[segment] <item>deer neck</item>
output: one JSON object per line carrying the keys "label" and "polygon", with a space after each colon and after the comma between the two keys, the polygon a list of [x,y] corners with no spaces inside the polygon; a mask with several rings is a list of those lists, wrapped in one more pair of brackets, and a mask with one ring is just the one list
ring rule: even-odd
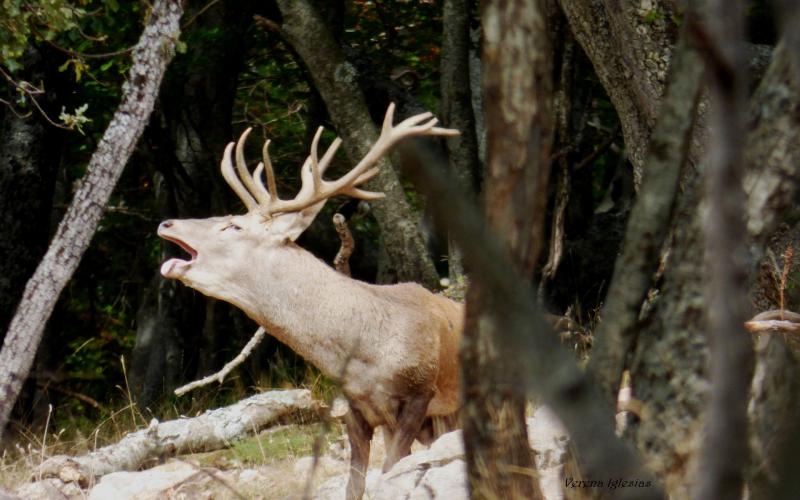
{"label": "deer neck", "polygon": [[365,302],[373,295],[368,284],[354,280],[339,273],[320,260],[298,246],[291,244],[256,256],[241,280],[231,290],[233,296],[224,298],[243,310],[273,336],[320,369],[326,375],[335,379],[340,377],[345,364],[357,348],[359,340],[352,326],[365,312]]}

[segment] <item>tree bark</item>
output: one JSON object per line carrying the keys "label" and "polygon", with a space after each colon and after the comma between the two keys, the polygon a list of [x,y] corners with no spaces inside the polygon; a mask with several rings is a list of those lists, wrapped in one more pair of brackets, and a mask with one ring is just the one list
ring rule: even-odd
{"label": "tree bark", "polygon": [[[367,153],[378,136],[377,130],[369,115],[363,95],[358,85],[354,67],[347,62],[326,26],[318,16],[315,8],[306,0],[297,1],[277,0],[283,17],[281,31],[305,63],[317,89],[323,97],[336,130],[343,139],[343,145],[350,160],[355,163]],[[386,248],[399,281],[417,281],[430,288],[438,287],[438,276],[418,227],[418,216],[414,214],[406,198],[396,171],[388,160],[383,159],[377,163],[381,172],[366,186],[371,190],[384,192],[387,196],[383,201],[373,204],[373,211],[381,229]]]}
{"label": "tree bark", "polygon": [[[552,119],[552,49],[544,1],[520,2],[486,4],[483,12],[484,40],[484,75],[488,155],[484,200],[488,224],[500,238],[521,276],[530,279],[542,247],[551,149],[554,132]],[[525,424],[526,394],[520,390],[522,383],[513,377],[520,370],[508,370],[508,360],[499,358],[501,338],[498,333],[502,320],[498,317],[490,291],[480,279],[473,279],[467,294],[467,314],[461,351],[462,375],[465,396],[461,413],[471,494],[476,498],[541,498],[541,493],[530,477],[517,471],[534,468]]]}
{"label": "tree bark", "polygon": [[[479,159],[478,146],[471,96],[469,65],[471,0],[445,0],[443,8],[443,31],[441,57],[441,118],[448,127],[461,131],[459,136],[447,138],[446,143],[450,168],[454,178],[461,185],[464,192],[477,194],[481,167]],[[452,242],[448,242],[448,264],[450,279],[454,280],[464,274],[459,251]]]}
{"label": "tree bark", "polygon": [[133,52],[133,61],[128,80],[123,89],[123,98],[90,162],[85,176],[41,263],[26,286],[23,298],[11,323],[0,354],[0,437],[32,363],[45,325],[60,293],[74,271],[94,232],[103,213],[103,208],[108,199],[150,116],[166,66],[174,54],[174,47],[179,35],[179,21],[182,11],[181,3],[173,0],[160,0],[155,2],[144,31]]}
{"label": "tree bark", "polygon": [[[750,130],[744,149],[748,170],[745,177],[745,186],[748,196],[746,208],[749,233],[757,252],[773,236],[781,220],[779,213],[796,214],[795,196],[800,191],[798,169],[800,158],[800,115],[794,111],[800,106],[800,79],[785,45],[780,43],[775,50],[772,63],[750,102],[748,126]],[[785,337],[779,334],[766,334],[757,340],[757,359],[749,409],[751,424],[750,438],[752,458],[748,478],[748,487],[753,499],[791,499],[800,496],[800,472],[798,468],[797,450],[800,445],[800,428],[797,423],[800,412],[800,366],[796,357],[787,349]],[[753,301],[761,311],[778,307],[776,288],[780,286],[770,279],[759,279]],[[787,244],[792,243],[797,253],[797,226],[785,230],[788,234],[769,242],[769,250],[778,255],[785,251]],[[770,274],[774,272],[772,260],[764,254],[761,261]]]}
{"label": "tree bark", "polygon": [[634,183],[638,190],[645,166],[647,147],[651,130],[655,122],[671,56],[671,48],[677,36],[675,2],[667,0],[654,0],[650,2],[641,2],[606,0],[591,0],[584,2],[560,0],[559,3],[568,20],[573,34],[591,60],[596,72],[619,116],[628,155],[634,170]]}

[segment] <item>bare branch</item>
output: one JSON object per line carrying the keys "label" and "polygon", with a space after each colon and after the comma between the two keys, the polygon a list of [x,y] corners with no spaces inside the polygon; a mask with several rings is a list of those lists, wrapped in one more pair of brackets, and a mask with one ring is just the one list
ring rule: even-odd
{"label": "bare branch", "polygon": [[195,389],[209,384],[215,382],[222,384],[225,378],[232,370],[246,359],[264,338],[266,331],[263,327],[259,327],[238,355],[233,359],[224,365],[222,369],[215,373],[175,389],[175,396],[181,396]]}
{"label": "bare branch", "polygon": [[341,246],[333,261],[334,267],[337,271],[347,276],[351,275],[349,264],[349,259],[353,251],[355,243],[344,216],[337,212],[333,217],[333,224],[341,240]]}

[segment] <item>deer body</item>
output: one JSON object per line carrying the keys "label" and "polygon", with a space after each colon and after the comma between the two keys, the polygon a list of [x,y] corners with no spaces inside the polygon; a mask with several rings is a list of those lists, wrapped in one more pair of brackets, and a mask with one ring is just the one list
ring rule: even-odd
{"label": "deer body", "polygon": [[[378,143],[362,162],[337,182],[321,180],[338,144],[337,139],[320,161],[316,158],[317,133],[311,154],[301,170],[303,187],[295,200],[278,200],[271,167],[264,147],[264,161],[251,177],[242,154],[246,131],[236,148],[236,175],[230,160],[233,145],[229,145],[223,158],[223,175],[249,209],[246,215],[166,221],[159,226],[159,235],[180,245],[191,254],[191,260],[171,259],[162,265],[161,272],[205,294],[236,305],[271,334],[330,377],[339,381],[351,408],[345,420],[351,445],[351,472],[347,498],[361,498],[373,429],[383,425],[388,439],[384,472],[409,452],[414,439],[426,440],[431,417],[454,415],[459,405],[458,349],[463,320],[463,306],[414,284],[372,285],[344,276],[293,242],[312,221],[330,195],[343,194],[374,200],[381,195],[354,187],[375,175],[374,162],[401,138],[413,135],[451,135],[453,131],[434,127],[435,121],[417,125],[430,115],[419,115],[393,127],[391,105]],[[265,164],[269,189],[259,179]]]}

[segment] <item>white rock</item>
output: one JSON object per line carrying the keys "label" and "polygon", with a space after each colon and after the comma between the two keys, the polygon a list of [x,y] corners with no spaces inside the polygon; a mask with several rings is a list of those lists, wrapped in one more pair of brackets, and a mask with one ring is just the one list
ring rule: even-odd
{"label": "white rock", "polygon": [[184,462],[174,461],[148,470],[136,472],[117,472],[105,475],[95,487],[89,493],[89,500],[146,500],[162,498],[163,491],[176,486],[195,475],[203,475],[202,471],[196,467]]}
{"label": "white rock", "polygon": [[[323,483],[315,492],[313,498],[316,500],[345,500],[346,487],[348,479],[348,474],[343,474],[334,477]],[[364,498],[372,498],[375,486],[381,475],[380,469],[369,469],[367,473],[366,482],[366,493]]]}
{"label": "white rock", "polygon": [[69,496],[62,492],[63,482],[58,479],[53,478],[49,478],[41,481],[26,484],[22,486],[15,491],[15,495],[19,498],[30,500],[67,500]]}
{"label": "white rock", "polygon": [[[376,500],[413,499],[439,500],[457,500],[469,498],[467,487],[466,470],[462,432],[460,430],[445,434],[435,441],[429,449],[416,452],[402,459],[388,472],[381,476],[377,469],[369,469],[365,498]],[[568,454],[568,438],[565,428],[552,412],[541,406],[527,421],[530,446],[534,452],[537,468],[540,474],[540,485],[546,500],[562,500],[563,467]],[[326,482],[318,489],[314,498],[321,500],[338,500],[344,498],[348,475],[343,474]]]}

